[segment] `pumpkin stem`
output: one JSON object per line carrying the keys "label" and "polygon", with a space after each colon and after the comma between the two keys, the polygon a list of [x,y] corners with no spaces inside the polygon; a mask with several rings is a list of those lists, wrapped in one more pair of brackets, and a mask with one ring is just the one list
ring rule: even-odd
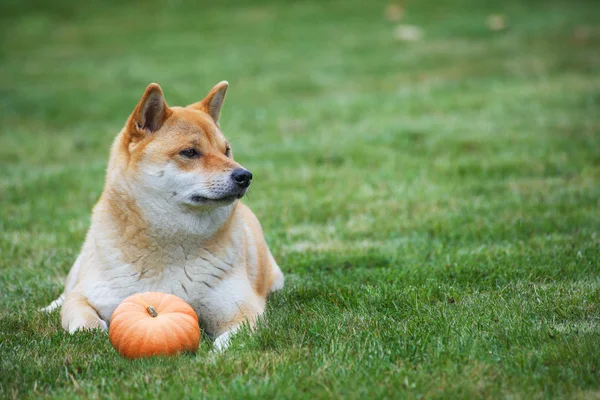
{"label": "pumpkin stem", "polygon": [[148,312],[150,315],[150,316],[154,318],[158,316],[158,314],[156,310],[155,310],[153,306],[150,305],[146,307]]}

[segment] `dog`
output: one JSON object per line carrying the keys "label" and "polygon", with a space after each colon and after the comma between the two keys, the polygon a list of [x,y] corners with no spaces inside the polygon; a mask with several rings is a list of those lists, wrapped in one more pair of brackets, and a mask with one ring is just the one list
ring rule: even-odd
{"label": "dog", "polygon": [[253,326],[264,311],[269,293],[283,288],[284,278],[267,245],[259,222],[251,210],[239,200],[247,193],[253,174],[234,160],[231,147],[220,129],[219,119],[228,84],[223,80],[215,86],[202,101],[183,107],[168,107],[159,84],[150,84],[112,145],[103,192],[92,213],[91,224],[80,253],[66,278],[64,292],[44,310],[51,311],[62,306],[61,316],[62,326],[67,332],[99,328],[107,330],[112,313],[122,300],[135,293],[154,291],[174,294],[189,303],[197,314],[202,328],[214,339],[215,350],[226,349],[231,336],[245,323]]}

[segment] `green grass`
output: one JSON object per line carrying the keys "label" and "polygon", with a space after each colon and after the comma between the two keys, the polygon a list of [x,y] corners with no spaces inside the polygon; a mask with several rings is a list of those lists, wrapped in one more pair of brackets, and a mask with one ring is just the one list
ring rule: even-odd
{"label": "green grass", "polygon": [[[11,0],[0,5],[0,397],[88,397],[357,398],[546,398],[600,398],[600,9],[596,1],[410,1],[403,22],[424,28],[423,40],[403,43],[393,38],[394,24],[384,19],[385,4],[358,0],[277,2],[127,2],[20,2]],[[286,288],[269,299],[268,322],[253,335],[241,334],[224,356],[212,354],[206,337],[197,354],[168,359],[124,360],[116,354],[104,333],[64,334],[57,313],[46,315],[35,311],[56,297],[84,239],[92,206],[101,192],[109,146],[149,82],[160,82],[171,106],[196,102],[222,78],[231,82],[221,126],[231,141],[237,159],[255,174],[248,204],[259,217],[272,250],[287,277]],[[485,21],[490,13],[506,14],[509,30],[490,32]]]}

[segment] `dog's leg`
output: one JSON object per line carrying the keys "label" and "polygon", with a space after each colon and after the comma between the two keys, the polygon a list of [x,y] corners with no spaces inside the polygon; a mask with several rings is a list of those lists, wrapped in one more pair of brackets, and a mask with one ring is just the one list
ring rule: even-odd
{"label": "dog's leg", "polygon": [[216,339],[214,341],[214,351],[220,352],[225,350],[229,346],[231,338],[241,329],[243,325],[247,325],[252,331],[254,328],[257,320],[264,310],[264,307],[261,307],[257,304],[253,306],[249,304],[245,304],[243,307],[239,307],[233,319],[227,323],[219,325],[215,335]]}
{"label": "dog's leg", "polygon": [[241,325],[236,325],[231,328],[218,336],[214,341],[214,351],[219,352],[226,350],[229,345],[231,337],[241,328]]}
{"label": "dog's leg", "polygon": [[78,330],[101,329],[106,331],[108,328],[106,322],[101,319],[96,311],[89,303],[88,299],[82,294],[76,291],[72,291],[67,294],[62,310],[61,316],[63,329],[64,329],[70,333],[74,333]]}

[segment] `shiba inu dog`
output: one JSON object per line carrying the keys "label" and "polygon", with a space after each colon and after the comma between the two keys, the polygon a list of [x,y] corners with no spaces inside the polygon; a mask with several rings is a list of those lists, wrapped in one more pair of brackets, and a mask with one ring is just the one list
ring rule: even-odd
{"label": "shiba inu dog", "polygon": [[250,209],[240,202],[252,181],[252,174],[233,159],[231,148],[219,127],[219,118],[228,83],[224,81],[216,85],[203,100],[185,107],[168,107],[159,84],[150,84],[112,145],[103,192],[92,213],[91,224],[81,251],[67,277],[64,292],[44,310],[49,311],[62,306],[61,318],[63,328],[72,333],[80,329],[108,328],[107,323],[118,304],[127,297],[138,292],[155,291],[176,294],[194,308],[205,331],[215,338],[215,349],[225,348],[231,335],[245,322],[252,325],[264,311],[268,294],[283,287],[284,278],[265,241],[259,222]]}

